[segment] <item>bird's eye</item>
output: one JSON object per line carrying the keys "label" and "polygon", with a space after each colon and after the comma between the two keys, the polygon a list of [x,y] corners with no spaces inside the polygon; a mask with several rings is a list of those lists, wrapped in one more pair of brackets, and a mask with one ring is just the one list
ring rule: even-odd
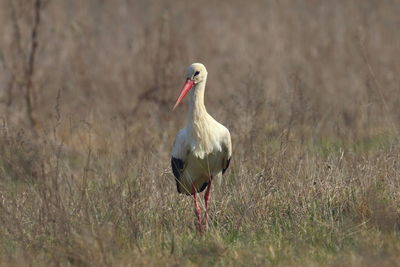
{"label": "bird's eye", "polygon": [[194,76],[197,76],[199,73],[199,71],[196,71],[194,74]]}

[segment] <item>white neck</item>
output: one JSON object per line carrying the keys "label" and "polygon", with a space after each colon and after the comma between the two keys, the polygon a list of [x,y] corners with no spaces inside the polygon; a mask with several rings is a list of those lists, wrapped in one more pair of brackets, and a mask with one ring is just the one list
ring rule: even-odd
{"label": "white neck", "polygon": [[190,96],[187,126],[188,133],[190,137],[190,144],[192,151],[194,155],[200,158],[204,158],[205,155],[212,152],[214,148],[214,139],[212,127],[213,127],[212,120],[211,116],[207,112],[204,103],[204,95],[206,80],[204,79],[203,81],[195,85],[190,92]]}
{"label": "white neck", "polygon": [[188,114],[187,122],[189,127],[193,126],[193,124],[195,124],[200,123],[206,119],[208,113],[207,112],[204,103],[204,94],[206,82],[206,78],[204,80],[195,85],[192,89],[190,93],[189,109]]}

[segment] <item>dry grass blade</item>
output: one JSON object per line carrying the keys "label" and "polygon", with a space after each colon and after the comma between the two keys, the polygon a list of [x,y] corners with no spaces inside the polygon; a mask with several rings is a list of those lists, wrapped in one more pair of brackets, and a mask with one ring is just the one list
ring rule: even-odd
{"label": "dry grass blade", "polygon": [[[135,266],[139,265],[228,266],[378,266],[396,266],[400,260],[400,149],[398,125],[400,118],[399,75],[400,6],[393,1],[354,0],[344,1],[221,1],[217,3],[207,0],[201,2],[144,0],[86,1],[2,0],[0,4],[0,55],[0,266]],[[209,113],[231,130],[233,148],[232,162],[220,186],[213,186],[210,213],[210,230],[203,235],[196,234],[192,199],[176,193],[175,182],[170,170],[170,151],[175,133],[184,125],[186,108],[184,102],[178,111],[170,112],[182,85],[184,67],[193,62],[202,62],[207,66],[208,76],[205,102]]]}

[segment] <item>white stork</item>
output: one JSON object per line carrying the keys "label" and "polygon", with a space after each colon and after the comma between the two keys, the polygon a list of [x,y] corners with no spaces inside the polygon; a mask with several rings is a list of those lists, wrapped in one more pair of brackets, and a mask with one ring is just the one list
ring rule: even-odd
{"label": "white stork", "polygon": [[204,65],[200,63],[194,63],[187,68],[186,80],[179,97],[173,109],[177,107],[188,92],[190,92],[189,108],[187,118],[187,123],[186,127],[180,130],[175,139],[172,151],[171,166],[176,181],[177,191],[187,195],[193,195],[195,204],[195,212],[198,222],[198,230],[202,233],[201,217],[201,213],[196,194],[208,188],[204,196],[206,213],[206,229],[208,225],[208,202],[210,194],[211,183],[216,177],[219,182],[227,168],[228,168],[232,153],[231,139],[229,130],[224,126],[216,121],[207,111],[204,104],[204,95],[207,76],[207,71]]}

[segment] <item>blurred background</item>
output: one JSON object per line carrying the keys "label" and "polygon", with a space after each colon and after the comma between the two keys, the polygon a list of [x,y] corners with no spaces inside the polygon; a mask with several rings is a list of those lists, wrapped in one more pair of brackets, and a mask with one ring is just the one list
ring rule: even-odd
{"label": "blurred background", "polygon": [[229,126],[234,135],[246,130],[248,135],[278,135],[290,130],[304,136],[316,138],[325,137],[353,139],[393,131],[400,121],[399,75],[400,63],[397,56],[400,52],[400,6],[394,1],[284,1],[152,1],[109,1],[93,0],[87,1],[1,0],[0,5],[0,115],[10,126],[34,128],[37,133],[44,133],[53,127],[57,117],[56,105],[57,100],[63,128],[80,127],[78,122],[83,120],[107,130],[116,129],[114,124],[123,123],[129,132],[141,131],[140,140],[155,135],[163,135],[169,127],[176,129],[183,125],[185,105],[175,112],[170,111],[183,83],[185,68],[193,62],[203,62],[209,71],[206,104],[210,113]]}
{"label": "blurred background", "polygon": [[[246,265],[317,266],[395,266],[400,260],[399,220],[400,216],[400,157],[399,134],[400,112],[400,6],[398,0],[269,0],[239,1],[71,0],[0,0],[0,225],[0,265],[95,266],[169,265],[174,266]],[[176,193],[175,182],[170,170],[170,152],[176,134],[185,124],[187,98],[177,110],[172,109],[184,82],[186,68],[193,62],[203,62],[209,71],[204,103],[211,115],[230,129],[233,146],[233,159],[220,187],[213,187],[210,231],[203,236],[196,235],[191,199]]]}

